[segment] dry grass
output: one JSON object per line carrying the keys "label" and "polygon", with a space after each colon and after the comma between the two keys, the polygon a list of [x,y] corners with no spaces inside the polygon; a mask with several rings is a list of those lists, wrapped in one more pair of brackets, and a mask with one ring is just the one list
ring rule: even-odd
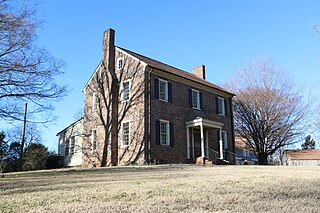
{"label": "dry grass", "polygon": [[118,167],[95,169],[67,169],[48,171],[5,174],[5,178],[0,178],[0,212],[320,212],[320,167],[286,167],[216,166],[208,167],[188,165],[160,166]]}

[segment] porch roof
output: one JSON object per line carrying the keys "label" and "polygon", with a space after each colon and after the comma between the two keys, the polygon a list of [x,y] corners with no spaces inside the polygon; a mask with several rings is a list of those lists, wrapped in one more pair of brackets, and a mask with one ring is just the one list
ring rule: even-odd
{"label": "porch roof", "polygon": [[215,128],[222,129],[223,125],[223,123],[218,122],[206,119],[199,117],[196,118],[196,119],[189,121],[186,122],[186,126],[189,127],[197,126],[201,126]]}

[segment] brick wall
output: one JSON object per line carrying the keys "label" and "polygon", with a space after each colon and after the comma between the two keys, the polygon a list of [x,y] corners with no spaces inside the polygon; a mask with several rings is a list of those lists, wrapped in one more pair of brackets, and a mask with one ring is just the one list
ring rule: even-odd
{"label": "brick wall", "polygon": [[[217,114],[217,108],[216,99],[218,95],[198,88],[195,86],[191,87],[190,85],[169,79],[169,78],[160,76],[156,74],[152,74],[151,79],[151,119],[150,123],[151,127],[151,158],[157,161],[175,163],[182,163],[187,162],[187,153],[186,122],[193,120],[198,117],[223,123],[224,124],[222,130],[227,131],[228,146],[230,151],[233,151],[233,134],[231,113],[230,104],[231,99],[226,97],[225,96],[226,102],[227,116],[221,116]],[[165,120],[172,122],[174,126],[174,147],[169,146],[159,145],[156,144],[156,122],[159,118]],[[155,98],[154,91],[155,78],[165,79],[172,84],[172,103],[161,101]],[[197,89],[203,94],[203,109],[199,110],[193,109],[189,107],[189,94],[188,89],[192,88]],[[209,131],[209,147],[219,152],[219,146],[217,137],[218,129],[213,129]]]}

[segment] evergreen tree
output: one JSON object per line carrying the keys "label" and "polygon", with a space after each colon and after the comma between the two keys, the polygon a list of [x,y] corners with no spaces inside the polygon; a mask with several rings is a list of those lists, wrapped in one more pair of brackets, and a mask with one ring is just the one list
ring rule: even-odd
{"label": "evergreen tree", "polygon": [[312,137],[309,135],[306,137],[305,136],[305,141],[301,146],[302,149],[305,150],[311,149],[315,149],[315,140],[310,138]]}

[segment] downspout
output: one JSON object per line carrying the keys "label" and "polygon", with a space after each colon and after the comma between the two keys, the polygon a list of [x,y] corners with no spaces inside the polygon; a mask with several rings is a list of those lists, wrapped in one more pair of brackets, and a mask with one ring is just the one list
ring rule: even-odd
{"label": "downspout", "polygon": [[148,163],[150,163],[151,157],[151,74],[153,70],[152,69],[151,67],[148,73],[148,97],[149,95],[148,100],[148,132],[147,136],[148,144]]}
{"label": "downspout", "polygon": [[[231,152],[235,153],[235,139],[234,124],[233,109],[233,100],[232,98],[234,97],[231,97],[230,100],[230,108],[231,124],[232,131],[231,135],[232,133],[232,137],[233,151]],[[236,163],[236,158],[235,156],[234,163],[235,165]]]}

